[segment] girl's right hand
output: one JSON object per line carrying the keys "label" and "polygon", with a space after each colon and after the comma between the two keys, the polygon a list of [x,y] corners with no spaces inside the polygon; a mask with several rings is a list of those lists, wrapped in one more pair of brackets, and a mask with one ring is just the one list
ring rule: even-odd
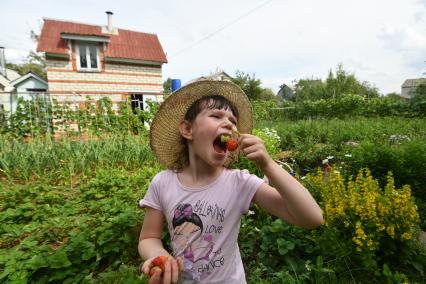
{"label": "girl's right hand", "polygon": [[146,260],[143,264],[142,268],[142,272],[150,277],[149,284],[164,284],[177,283],[179,278],[180,273],[183,271],[183,261],[181,257],[175,258],[169,256],[164,266],[164,270],[161,274],[161,270],[155,270],[152,276],[150,276],[150,271],[152,266],[152,262],[156,257],[151,258]]}

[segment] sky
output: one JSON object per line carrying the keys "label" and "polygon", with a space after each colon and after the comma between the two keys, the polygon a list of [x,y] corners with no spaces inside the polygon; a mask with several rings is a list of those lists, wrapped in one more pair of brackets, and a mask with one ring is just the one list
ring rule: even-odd
{"label": "sky", "polygon": [[97,25],[107,25],[106,10],[114,13],[112,20],[113,26],[124,29],[157,34],[169,62],[163,66],[163,78],[181,79],[182,85],[195,78],[213,73],[217,70],[222,70],[232,76],[241,71],[261,81],[264,88],[270,88],[276,93],[282,84],[292,85],[297,80],[310,78],[325,79],[331,69],[335,71],[340,63],[347,72],[354,74],[361,82],[365,81],[378,88],[381,94],[401,91],[401,86],[406,79],[426,77],[426,0],[256,0],[151,0],[118,0],[37,0],[0,0],[0,46],[5,47],[6,62],[22,63],[30,51],[36,49],[36,44],[30,39],[30,30],[40,32],[44,18],[66,20]]}

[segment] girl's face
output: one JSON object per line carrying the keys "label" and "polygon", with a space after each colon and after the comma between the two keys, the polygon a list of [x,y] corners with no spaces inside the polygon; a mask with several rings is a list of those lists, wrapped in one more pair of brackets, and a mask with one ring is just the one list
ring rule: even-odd
{"label": "girl's face", "polygon": [[188,143],[196,157],[213,166],[222,166],[226,160],[228,152],[222,143],[220,143],[220,136],[223,134],[232,135],[232,129],[236,129],[237,120],[230,109],[207,109],[202,110],[191,124],[192,132],[192,139]]}

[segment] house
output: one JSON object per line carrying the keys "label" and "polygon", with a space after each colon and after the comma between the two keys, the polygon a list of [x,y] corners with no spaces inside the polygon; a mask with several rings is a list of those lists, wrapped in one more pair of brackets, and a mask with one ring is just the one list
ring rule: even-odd
{"label": "house", "polygon": [[106,96],[110,98],[115,107],[130,97],[134,106],[143,108],[147,99],[161,102],[163,97],[162,66],[167,60],[157,35],[112,27],[112,12],[106,12],[108,21],[106,26],[102,26],[45,18],[38,44],[37,51],[44,52],[46,60],[49,94],[60,103],[66,103],[76,106],[83,107],[87,97],[96,100]]}
{"label": "house", "polygon": [[209,75],[199,77],[189,81],[187,84],[197,81],[202,80],[221,80],[232,81],[233,77],[232,77],[225,72],[221,70],[217,69],[216,72],[213,73]]}
{"label": "house", "polygon": [[11,113],[15,112],[19,98],[26,100],[31,100],[37,98],[45,100],[50,101],[47,92],[48,87],[47,82],[35,74],[31,72],[21,76],[15,71],[10,69],[6,69],[6,76],[0,73],[0,109]]}
{"label": "house", "polygon": [[282,84],[276,96],[284,101],[293,100],[295,99],[295,93],[294,88],[295,87],[284,84]]}
{"label": "house", "polygon": [[15,71],[11,69],[6,68],[4,52],[4,48],[0,47],[0,111],[6,111],[10,113],[14,113],[16,109],[18,100],[19,98],[23,98],[24,100],[33,99],[37,97],[45,99],[45,95],[47,90],[47,82],[35,74],[30,72],[22,76]]}
{"label": "house", "polygon": [[416,79],[406,79],[401,88],[401,97],[407,99],[411,98],[414,92],[418,86],[422,83],[426,84],[426,78],[420,78]]}

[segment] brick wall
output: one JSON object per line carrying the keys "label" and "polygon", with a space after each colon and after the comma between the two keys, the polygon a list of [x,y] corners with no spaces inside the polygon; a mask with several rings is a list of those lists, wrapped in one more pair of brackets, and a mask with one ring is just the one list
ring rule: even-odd
{"label": "brick wall", "polygon": [[87,96],[96,100],[104,96],[110,97],[114,104],[119,103],[125,97],[135,93],[140,94],[146,93],[152,95],[159,95],[158,100],[161,101],[163,89],[162,84],[162,71],[161,66],[121,64],[115,63],[103,63],[101,72],[81,72],[75,71],[74,61],[47,58],[46,62],[47,66],[47,74],[49,87],[49,91],[56,100],[63,102],[79,104],[79,102],[85,101]]}

